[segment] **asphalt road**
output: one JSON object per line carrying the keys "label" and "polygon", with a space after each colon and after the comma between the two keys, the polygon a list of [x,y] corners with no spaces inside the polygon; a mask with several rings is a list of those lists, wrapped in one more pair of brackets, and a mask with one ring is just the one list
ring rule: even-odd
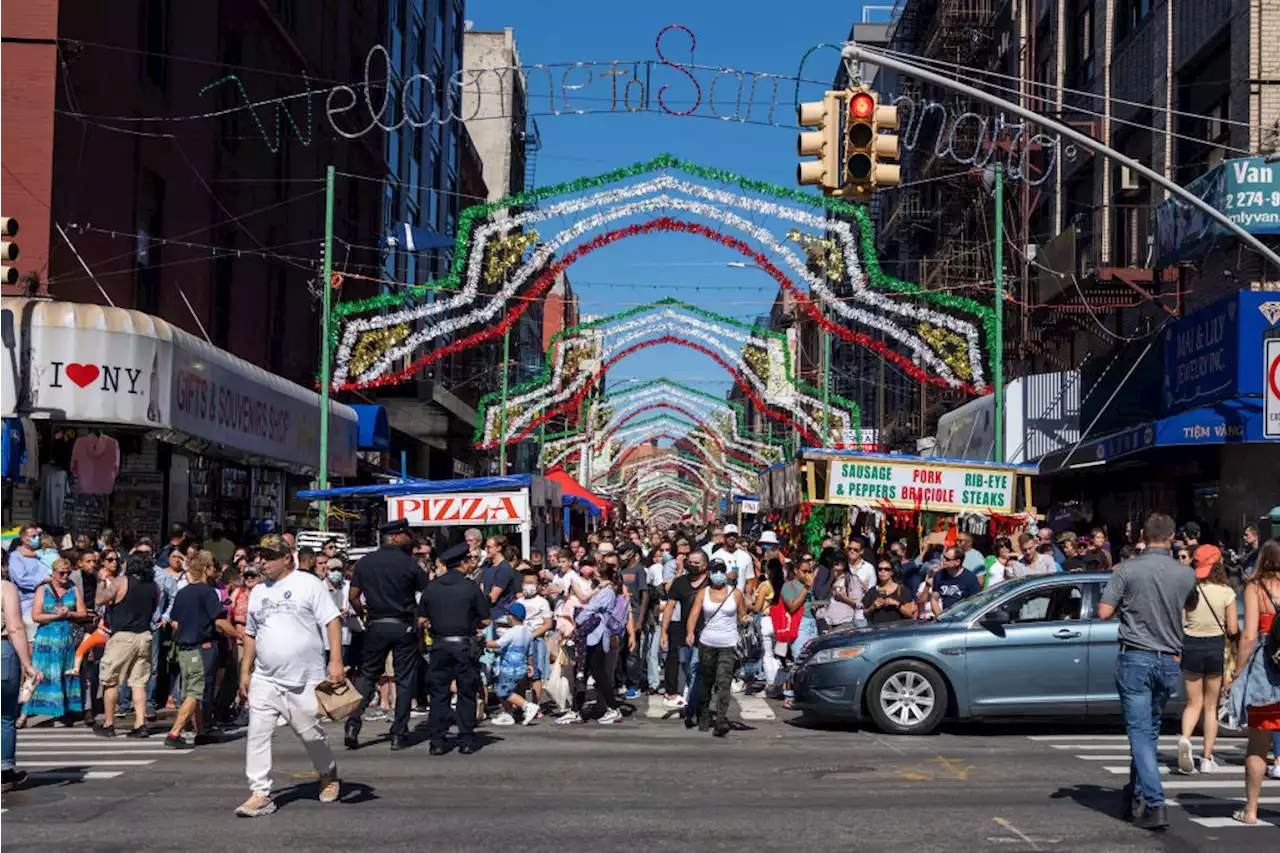
{"label": "asphalt road", "polygon": [[[2,797],[4,850],[132,851],[154,849],[301,850],[305,849],[558,852],[639,847],[649,851],[776,849],[803,851],[831,849],[938,851],[1151,851],[1280,849],[1280,825],[1252,828],[1231,824],[1231,798],[1244,795],[1238,757],[1225,759],[1231,770],[1215,777],[1169,777],[1181,802],[1169,831],[1154,834],[1133,828],[1117,818],[1127,750],[1116,728],[1012,725],[962,726],[925,738],[894,738],[846,727],[814,728],[775,706],[754,713],[724,740],[693,732],[641,705],[637,714],[620,725],[559,727],[543,719],[530,728],[486,728],[487,743],[477,755],[429,757],[425,742],[396,755],[376,741],[353,753],[341,749],[339,727],[330,727],[345,790],[338,804],[321,805],[304,751],[288,729],[278,729],[274,744],[278,813],[255,820],[237,819],[232,810],[247,796],[241,738],[184,753],[165,750],[159,739],[103,742],[81,729],[19,731],[19,763],[43,774],[31,788]],[[385,734],[386,723],[368,723],[365,740]],[[1280,824],[1280,805],[1267,804],[1263,817]],[[1280,782],[1264,792],[1280,803]]]}

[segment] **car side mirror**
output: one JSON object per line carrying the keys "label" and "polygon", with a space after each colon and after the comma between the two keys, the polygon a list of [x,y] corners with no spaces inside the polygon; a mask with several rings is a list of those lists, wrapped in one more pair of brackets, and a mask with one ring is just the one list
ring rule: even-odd
{"label": "car side mirror", "polygon": [[987,612],[979,622],[988,629],[997,630],[1010,623],[1011,619],[1007,611],[1004,608],[1000,607]]}

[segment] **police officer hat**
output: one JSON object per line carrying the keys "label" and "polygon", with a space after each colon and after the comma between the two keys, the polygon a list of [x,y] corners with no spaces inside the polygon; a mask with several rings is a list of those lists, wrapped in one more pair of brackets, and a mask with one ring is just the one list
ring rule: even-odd
{"label": "police officer hat", "polygon": [[402,519],[388,521],[380,525],[378,529],[380,534],[386,536],[400,534],[409,534],[411,530],[408,520]]}
{"label": "police officer hat", "polygon": [[469,547],[465,541],[448,549],[441,554],[438,559],[442,561],[448,569],[455,570],[460,566],[463,561],[469,555]]}

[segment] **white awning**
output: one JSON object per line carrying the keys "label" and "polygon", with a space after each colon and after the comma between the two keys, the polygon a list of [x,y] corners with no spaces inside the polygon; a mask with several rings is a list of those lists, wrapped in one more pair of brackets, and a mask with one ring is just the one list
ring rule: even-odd
{"label": "white awning", "polygon": [[[0,300],[5,332],[0,405],[6,418],[17,413],[66,421],[126,425],[157,430],[170,440],[201,439],[251,457],[280,463],[282,467],[312,470],[319,468],[319,395],[214,346],[154,316],[139,311],[88,304],[9,298]],[[330,401],[329,467],[333,475],[355,474],[359,421],[353,408]]]}

